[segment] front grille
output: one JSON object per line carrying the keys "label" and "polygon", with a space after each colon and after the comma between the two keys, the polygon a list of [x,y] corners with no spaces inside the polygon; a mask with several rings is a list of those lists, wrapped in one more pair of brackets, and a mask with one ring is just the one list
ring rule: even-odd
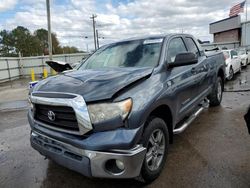
{"label": "front grille", "polygon": [[[74,131],[79,131],[79,129],[76,117],[73,108],[65,106],[53,106],[38,104],[36,104],[35,107],[35,119],[41,122],[51,126],[57,128]],[[54,120],[50,120],[48,114],[49,111],[51,111],[55,114],[55,118]]]}

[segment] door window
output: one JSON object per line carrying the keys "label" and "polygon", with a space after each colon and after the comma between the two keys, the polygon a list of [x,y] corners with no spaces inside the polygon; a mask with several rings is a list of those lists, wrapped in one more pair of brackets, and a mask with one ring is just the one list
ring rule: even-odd
{"label": "door window", "polygon": [[170,41],[168,49],[167,61],[170,62],[174,62],[177,54],[187,52],[186,46],[185,45],[182,39],[183,38],[177,37],[179,38],[175,38]]}
{"label": "door window", "polygon": [[231,52],[231,58],[232,60],[234,56],[237,56],[237,52],[233,50]]}
{"label": "door window", "polygon": [[186,41],[190,52],[194,53],[196,56],[196,57],[200,56],[200,53],[198,48],[193,39],[189,37],[186,37]]}

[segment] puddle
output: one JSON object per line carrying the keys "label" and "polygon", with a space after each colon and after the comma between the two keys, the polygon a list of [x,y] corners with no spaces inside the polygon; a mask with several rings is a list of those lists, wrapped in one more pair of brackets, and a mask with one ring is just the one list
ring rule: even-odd
{"label": "puddle", "polygon": [[245,72],[240,75],[236,75],[236,78],[235,79],[231,81],[227,81],[225,84],[225,91],[232,92],[237,91],[241,92],[239,91],[247,91],[249,90],[250,92],[250,75],[247,75],[250,73]]}

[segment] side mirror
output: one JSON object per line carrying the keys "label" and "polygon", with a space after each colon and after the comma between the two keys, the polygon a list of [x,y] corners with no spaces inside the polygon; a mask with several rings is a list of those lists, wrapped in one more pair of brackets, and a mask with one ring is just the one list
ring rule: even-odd
{"label": "side mirror", "polygon": [[184,66],[188,65],[195,64],[198,62],[198,59],[194,53],[186,52],[188,53],[180,53],[176,55],[175,60],[174,62],[168,63],[167,62],[167,67],[171,68],[175,67]]}

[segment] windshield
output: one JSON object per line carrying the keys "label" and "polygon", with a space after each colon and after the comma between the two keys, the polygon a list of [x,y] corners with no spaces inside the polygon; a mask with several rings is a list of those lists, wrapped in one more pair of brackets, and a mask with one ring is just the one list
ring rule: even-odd
{"label": "windshield", "polygon": [[240,50],[239,49],[238,54],[241,55],[245,54],[245,50]]}
{"label": "windshield", "polygon": [[121,42],[109,45],[98,50],[82,64],[79,68],[80,70],[87,69],[113,68],[122,67],[154,67],[157,65],[159,58],[161,46],[163,38],[151,39],[140,40]]}

